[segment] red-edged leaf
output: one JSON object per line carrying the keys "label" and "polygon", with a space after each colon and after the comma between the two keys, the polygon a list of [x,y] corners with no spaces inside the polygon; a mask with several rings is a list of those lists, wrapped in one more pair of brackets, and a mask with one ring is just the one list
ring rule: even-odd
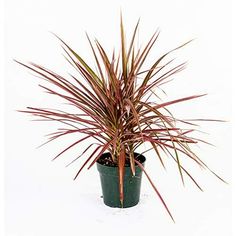
{"label": "red-edged leaf", "polygon": [[101,156],[109,147],[113,141],[112,139],[111,141],[110,141],[102,146],[103,147],[101,151],[100,151],[98,155],[89,166],[88,169],[90,169],[96,162]]}
{"label": "red-edged leaf", "polygon": [[153,183],[151,179],[145,170],[143,166],[139,161],[135,160],[135,161],[137,164],[139,166],[146,176],[151,185],[157,194],[165,208],[169,215],[173,221],[174,222],[175,222],[174,219],[163,198],[159,192],[156,187]]}
{"label": "red-edged leaf", "polygon": [[74,159],[68,164],[65,166],[67,167],[73,163],[86,153],[92,146],[96,144],[96,145],[100,145],[97,143],[93,143],[89,145],[79,156]]}
{"label": "red-edged leaf", "polygon": [[92,158],[99,149],[100,148],[103,146],[98,146],[89,157],[88,159],[87,157],[87,159],[84,163],[80,169],[77,173],[75,177],[74,176],[74,181],[76,179],[82,170],[85,166]]}
{"label": "red-edged leaf", "polygon": [[130,149],[129,148],[130,154],[129,153],[130,160],[130,164],[132,175],[135,176],[135,163],[134,159],[135,161],[133,149],[134,148]]}
{"label": "red-edged leaf", "polygon": [[198,95],[190,96],[174,100],[164,103],[160,104],[161,105],[157,105],[153,108],[158,109],[162,107],[164,107],[177,103],[189,100],[201,97],[207,95],[205,94],[201,94],[203,95]]}
{"label": "red-edged leaf", "polygon": [[158,157],[164,169],[166,169],[166,168],[160,154],[157,147],[156,148],[156,144],[154,142],[150,142]]}
{"label": "red-edged leaf", "polygon": [[64,153],[65,152],[67,151],[74,146],[87,139],[93,136],[95,134],[91,135],[88,135],[85,137],[75,142],[62,151],[51,160],[54,160]]}
{"label": "red-edged leaf", "polygon": [[[181,169],[185,172],[194,183],[198,188],[199,190],[203,191],[203,190],[197,182],[187,170],[181,165]],[[175,162],[177,163],[177,160],[176,159],[167,148],[166,150]]]}
{"label": "red-edged leaf", "polygon": [[120,35],[121,41],[121,45],[122,59],[123,75],[125,85],[127,82],[127,56],[126,52],[125,37],[123,22],[122,17],[122,13],[120,16],[120,31],[121,37]]}
{"label": "red-edged leaf", "polygon": [[122,144],[120,155],[118,159],[118,164],[119,180],[119,187],[120,199],[121,205],[123,208],[124,195],[124,191],[123,187],[124,181],[124,174],[125,158],[125,150],[123,145]]}

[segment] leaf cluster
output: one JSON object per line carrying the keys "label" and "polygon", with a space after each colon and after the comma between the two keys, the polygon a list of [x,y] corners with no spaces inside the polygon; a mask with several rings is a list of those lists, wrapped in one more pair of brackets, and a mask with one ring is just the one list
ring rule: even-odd
{"label": "leaf cluster", "polygon": [[[185,69],[185,62],[172,67],[173,59],[163,63],[171,53],[187,45],[189,41],[177,47],[158,57],[148,69],[143,69],[147,58],[159,36],[159,32],[155,32],[143,48],[136,47],[136,42],[139,20],[135,26],[130,42],[126,43],[125,32],[121,16],[120,25],[120,43],[121,47],[118,53],[108,54],[98,40],[91,41],[87,34],[87,38],[96,64],[96,70],[92,69],[81,56],[74,51],[71,47],[58,37],[61,42],[67,60],[78,72],[76,76],[71,74],[66,78],[44,67],[34,63],[25,64],[18,62],[37,74],[42,80],[47,82],[48,86],[40,85],[43,90],[50,94],[61,98],[77,109],[76,113],[67,112],[63,110],[28,107],[24,112],[43,119],[43,120],[56,121],[63,124],[63,128],[50,135],[48,143],[63,136],[80,133],[84,136],[60,152],[54,159],[59,157],[68,150],[91,138],[96,141],[84,149],[81,155],[75,158],[72,162],[92,151],[76,174],[75,179],[85,166],[92,167],[102,154],[107,151],[111,154],[112,160],[118,167],[119,177],[120,201],[124,201],[123,186],[125,161],[128,157],[133,175],[135,175],[135,165],[139,165],[143,170],[151,184],[161,200],[172,219],[173,218],[162,197],[141,164],[134,157],[134,151],[141,145],[147,142],[158,157],[161,165],[165,168],[165,162],[164,153],[175,161],[182,181],[184,184],[184,175],[188,176],[201,191],[200,186],[182,164],[179,155],[184,156],[203,168],[208,168],[204,162],[191,150],[190,146],[203,141],[192,137],[196,125],[191,121],[177,119],[167,108],[172,105],[200,97],[204,95],[195,95],[165,102],[160,99],[159,92],[162,85],[170,81],[173,75]],[[192,127],[188,129],[181,128],[182,123]]]}

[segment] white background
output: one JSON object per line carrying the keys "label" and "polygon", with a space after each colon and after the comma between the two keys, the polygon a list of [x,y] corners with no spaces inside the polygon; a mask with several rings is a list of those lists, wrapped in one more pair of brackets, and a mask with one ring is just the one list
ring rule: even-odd
{"label": "white background", "polygon": [[[230,16],[231,8],[230,1],[150,1],[76,1],[33,1],[27,0],[21,1],[9,0],[5,2],[6,28],[5,37],[6,63],[5,98],[6,160],[6,236],[69,235],[117,235],[144,235],[195,235],[231,235],[231,88],[231,20]],[[207,97],[173,108],[177,114],[192,117],[216,118],[229,120],[229,123],[214,123],[202,125],[203,130],[211,134],[202,136],[217,146],[214,148],[203,145],[197,150],[199,155],[214,170],[230,183],[226,186],[208,172],[195,168],[189,167],[205,191],[203,193],[197,190],[190,181],[186,181],[186,187],[182,187],[177,170],[172,164],[168,164],[169,169],[165,172],[160,167],[152,152],[147,154],[147,169],[169,206],[176,220],[176,224],[172,223],[155,194],[144,177],[140,204],[136,207],[124,210],[108,208],[102,204],[99,179],[95,168],[89,171],[85,170],[77,181],[72,180],[81,162],[65,169],[70,153],[54,163],[49,160],[67,144],[58,142],[39,149],[34,148],[43,142],[43,135],[54,130],[50,125],[33,122],[29,122],[30,118],[14,111],[29,106],[49,106],[53,103],[37,87],[39,80],[12,61],[13,58],[23,61],[34,61],[65,74],[69,68],[62,56],[59,42],[49,32],[54,32],[63,38],[89,61],[90,54],[84,31],[99,39],[106,49],[118,44],[120,8],[122,9],[128,36],[138,18],[141,17],[139,36],[140,43],[145,42],[158,27],[161,29],[161,36],[150,59],[150,64],[155,56],[192,38],[197,38],[194,42],[180,52],[174,55],[190,62],[188,68],[165,88],[169,98],[197,94],[208,93]],[[83,148],[78,146],[79,151]]]}

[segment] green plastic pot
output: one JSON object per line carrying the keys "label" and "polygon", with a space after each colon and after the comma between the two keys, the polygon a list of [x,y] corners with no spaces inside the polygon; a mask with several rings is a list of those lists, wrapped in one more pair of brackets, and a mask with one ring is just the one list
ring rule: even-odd
{"label": "green plastic pot", "polygon": [[[141,181],[142,175],[142,171],[140,167],[136,165],[135,168],[135,176],[133,176],[130,167],[125,167],[124,184],[124,196],[123,207],[121,204],[119,196],[119,186],[118,167],[111,167],[100,164],[98,160],[97,164],[97,168],[99,172],[101,182],[103,197],[104,204],[111,207],[126,208],[134,206],[138,204],[140,197]],[[144,156],[134,152],[134,156],[139,155],[140,162],[144,165],[146,159]],[[103,158],[111,154],[105,153],[100,157]]]}

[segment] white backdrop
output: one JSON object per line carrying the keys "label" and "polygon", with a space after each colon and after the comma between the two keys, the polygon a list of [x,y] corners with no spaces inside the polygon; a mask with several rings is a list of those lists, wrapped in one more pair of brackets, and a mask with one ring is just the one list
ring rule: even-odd
{"label": "white backdrop", "polygon": [[68,168],[64,168],[71,153],[57,161],[51,162],[52,157],[66,145],[58,142],[39,149],[34,148],[44,141],[44,135],[54,130],[49,124],[30,122],[30,118],[15,111],[30,106],[48,107],[52,104],[37,85],[39,80],[13,62],[13,58],[26,62],[33,61],[65,74],[69,68],[62,56],[59,42],[49,32],[54,32],[63,38],[83,56],[89,59],[90,55],[84,32],[99,39],[106,49],[118,44],[120,8],[122,10],[128,36],[139,17],[141,17],[139,36],[140,43],[145,42],[157,28],[161,28],[161,35],[150,61],[162,52],[171,49],[192,38],[197,38],[193,43],[174,56],[189,62],[188,68],[165,88],[169,98],[205,93],[209,95],[194,102],[176,106],[174,112],[192,117],[216,118],[228,120],[228,123],[220,123],[202,124],[203,130],[210,134],[202,137],[215,144],[215,148],[203,145],[197,150],[200,156],[214,170],[231,184],[231,77],[231,8],[230,1],[148,0],[144,1],[122,0],[79,1],[67,0],[57,1],[7,0],[5,3],[6,25],[5,51],[6,73],[5,85],[6,101],[5,105],[6,153],[6,236],[93,235],[129,235],[180,235],[184,236],[231,235],[231,185],[225,185],[212,176],[209,172],[193,169],[194,174],[205,191],[200,193],[189,181],[183,188],[176,168],[170,165],[166,172],[159,167],[156,159],[151,157],[152,153],[147,154],[147,169],[166,200],[176,220],[176,224],[172,223],[154,192],[144,178],[140,204],[134,208],[122,210],[105,207],[100,197],[101,191],[97,173],[95,168],[89,171],[85,170],[77,181],[72,180],[79,167],[80,162]]}

